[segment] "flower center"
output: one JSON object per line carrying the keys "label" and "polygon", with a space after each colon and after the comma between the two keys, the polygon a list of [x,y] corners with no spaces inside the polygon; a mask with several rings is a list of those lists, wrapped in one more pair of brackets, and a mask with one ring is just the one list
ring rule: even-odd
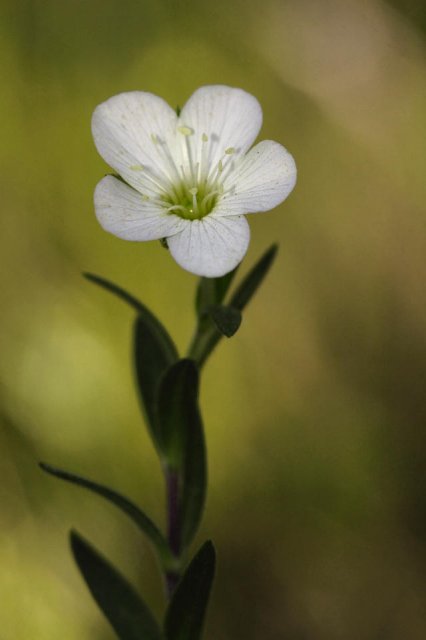
{"label": "flower center", "polygon": [[175,187],[170,195],[163,197],[164,202],[169,205],[167,211],[185,219],[193,220],[200,219],[209,214],[214,208],[220,194],[219,190],[210,188],[210,185],[202,184],[196,187],[189,187],[186,183],[182,183]]}
{"label": "flower center", "polygon": [[153,174],[143,166],[131,167],[144,172],[146,178],[157,191],[157,201],[167,212],[188,220],[199,220],[211,213],[224,193],[224,179],[234,167],[232,156],[236,152],[232,146],[225,149],[220,161],[211,162],[211,154],[213,141],[204,132],[197,141],[197,135],[192,128],[182,124],[177,128],[178,138],[178,148],[172,150],[160,137],[153,133],[151,137],[161,161],[162,172]]}

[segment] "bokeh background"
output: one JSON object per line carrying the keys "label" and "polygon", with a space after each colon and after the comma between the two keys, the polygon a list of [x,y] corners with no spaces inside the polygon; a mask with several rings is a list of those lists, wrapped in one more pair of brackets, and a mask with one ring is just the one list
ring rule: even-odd
{"label": "bokeh background", "polygon": [[0,28],[1,201],[0,434],[0,580],[1,640],[112,640],[113,634],[91,600],[70,557],[66,538],[71,525],[88,537],[133,580],[158,615],[163,611],[162,589],[150,548],[126,519],[95,497],[41,474],[36,464],[41,459],[109,484],[137,500],[154,518],[163,519],[163,486],[158,464],[139,415],[130,368],[131,311],[81,278],[81,271],[91,271],[112,279],[141,297],[163,320],[184,352],[192,332],[195,277],[179,269],[158,243],[129,244],[101,231],[93,214],[92,195],[95,184],[108,170],[94,149],[90,132],[90,115],[97,103],[123,90],[143,89],[181,105],[199,85],[221,83],[242,87],[258,97],[265,113],[261,137],[280,140],[296,157],[299,182],[291,198],[273,212],[251,217],[252,241],[242,274],[274,240],[280,243],[279,257],[266,283],[249,308],[239,334],[219,347],[205,369],[201,395],[209,446],[210,490],[205,521],[198,542],[210,536],[218,548],[219,564],[205,640],[423,640],[426,636],[426,447],[425,404],[426,336],[424,143],[426,102],[424,41],[425,15],[421,0],[196,0],[2,0]]}

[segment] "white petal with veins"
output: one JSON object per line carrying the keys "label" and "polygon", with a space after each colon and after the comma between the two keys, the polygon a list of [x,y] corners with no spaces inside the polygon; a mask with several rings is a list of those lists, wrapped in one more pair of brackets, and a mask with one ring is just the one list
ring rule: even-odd
{"label": "white petal with veins", "polygon": [[[262,111],[259,103],[256,98],[243,90],[220,85],[212,85],[199,88],[189,99],[182,109],[180,116],[180,122],[194,131],[188,138],[194,158],[201,158],[203,143],[207,145],[209,165],[212,171],[224,156],[227,149],[234,149],[236,154],[243,154],[248,150],[255,140],[260,130],[262,122]],[[203,142],[203,135],[208,139]]]}
{"label": "white petal with veins", "polygon": [[232,174],[228,176],[224,183],[225,194],[220,201],[215,209],[215,215],[231,215],[252,213],[271,210],[283,201],[291,192],[295,185],[297,174],[295,162],[291,155],[281,144],[271,141],[262,141],[255,146],[242,158]]}
{"label": "white petal with veins", "polygon": [[125,240],[142,241],[160,239],[177,233],[184,228],[186,221],[175,215],[167,213],[163,208],[150,200],[145,200],[143,196],[132,188],[113,176],[106,176],[96,186],[94,199],[96,216],[102,227],[107,231]]}
{"label": "white petal with veins", "polygon": [[188,221],[183,231],[173,236],[168,238],[168,244],[171,254],[179,265],[185,269],[197,275],[208,277],[218,277],[234,269],[244,257],[248,247],[250,236],[249,226],[244,216],[235,216],[228,218],[216,218],[212,216],[207,216],[200,220]]}
{"label": "white petal with veins", "polygon": [[92,132],[96,146],[102,158],[126,180],[133,187],[143,192],[154,192],[162,189],[158,185],[167,185],[176,180],[173,157],[176,153],[176,136],[177,116],[174,110],[162,99],[152,94],[139,91],[133,91],[114,96],[98,106],[93,113],[92,122]]}

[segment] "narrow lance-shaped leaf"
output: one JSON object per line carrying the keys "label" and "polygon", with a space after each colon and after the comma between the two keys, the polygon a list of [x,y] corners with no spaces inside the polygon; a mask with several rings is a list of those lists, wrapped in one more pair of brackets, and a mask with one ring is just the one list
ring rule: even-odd
{"label": "narrow lance-shaped leaf", "polygon": [[202,515],[206,492],[206,456],[203,427],[198,404],[199,374],[195,363],[188,359],[183,359],[174,364],[165,374],[160,387],[159,398],[159,420],[162,448],[166,455],[164,461],[167,468],[179,474],[179,523],[181,534],[181,547],[189,545],[198,527]]}
{"label": "narrow lance-shaped leaf", "polygon": [[163,635],[155,619],[147,606],[134,589],[112,564],[103,557],[92,545],[76,532],[72,531],[70,538],[72,551],[76,562],[94,599],[121,640],[163,640]]}
{"label": "narrow lance-shaped leaf", "polygon": [[190,545],[198,529],[202,516],[206,499],[207,483],[207,458],[204,431],[198,403],[193,405],[193,413],[191,419],[185,458],[182,493],[180,508],[182,522],[181,533],[182,547],[185,548]]}
{"label": "narrow lance-shaped leaf", "polygon": [[157,449],[161,455],[161,447],[158,434],[157,407],[158,392],[160,380],[167,368],[175,362],[178,358],[177,350],[161,340],[157,330],[142,316],[138,316],[135,321],[133,336],[133,353],[136,383],[141,404],[151,436]]}
{"label": "narrow lance-shaped leaf", "polygon": [[50,465],[44,463],[40,463],[41,469],[53,476],[81,487],[85,488],[94,493],[104,498],[117,507],[130,518],[149,539],[154,546],[158,554],[163,567],[169,568],[174,566],[175,560],[163,535],[154,523],[141,509],[128,499],[119,493],[110,488],[77,475],[69,472],[58,469]]}
{"label": "narrow lance-shaped leaf", "polygon": [[165,462],[168,467],[174,470],[182,470],[190,428],[190,423],[193,419],[194,408],[198,403],[198,371],[194,362],[188,359],[182,359],[172,365],[165,373],[160,383],[158,399],[158,409],[159,425],[158,430],[161,447],[165,457]]}
{"label": "narrow lance-shaped leaf", "polygon": [[166,640],[201,640],[204,620],[215,571],[215,551],[212,543],[208,540],[201,548],[191,562],[176,589],[173,595],[165,616],[165,626]]}
{"label": "narrow lance-shaped leaf", "polygon": [[156,436],[156,397],[159,379],[167,368],[179,358],[176,347],[168,332],[162,324],[148,308],[134,296],[105,278],[86,272],[85,277],[90,281],[110,292],[126,303],[138,313],[134,329],[134,360],[138,393],[149,430],[155,445],[159,448]]}
{"label": "narrow lance-shaped leaf", "polygon": [[264,253],[260,259],[249,272],[237,288],[230,300],[230,305],[241,310],[245,307],[261,284],[268,272],[276,256],[278,245],[274,244]]}

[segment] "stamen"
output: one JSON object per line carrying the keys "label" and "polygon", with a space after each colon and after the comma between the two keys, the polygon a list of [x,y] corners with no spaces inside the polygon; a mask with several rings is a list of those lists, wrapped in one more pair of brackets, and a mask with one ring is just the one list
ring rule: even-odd
{"label": "stamen", "polygon": [[138,164],[128,167],[131,169],[129,170],[138,171],[144,171],[144,167],[142,165]]}
{"label": "stamen", "polygon": [[180,210],[181,211],[187,216],[188,212],[187,208],[181,205],[175,205],[168,207],[166,211],[169,212]]}
{"label": "stamen", "polygon": [[206,195],[203,199],[200,205],[200,209],[203,211],[204,211],[206,207],[209,200],[217,195],[220,195],[220,191],[218,190],[214,190]]}
{"label": "stamen", "polygon": [[[133,165],[141,168],[136,169],[143,172],[145,178],[159,189],[168,195],[170,189],[168,183],[163,181],[162,176],[158,177],[153,175],[151,171],[141,165]],[[130,169],[137,170],[133,168],[135,167],[130,167]],[[145,185],[148,189],[148,185]]]}
{"label": "stamen", "polygon": [[183,125],[182,126],[178,126],[177,129],[181,134],[185,136],[189,136],[193,134],[195,132],[190,127]]}
{"label": "stamen", "polygon": [[185,143],[184,147],[186,152],[189,168],[190,174],[190,181],[193,183],[197,182],[197,173],[195,170],[194,164],[192,156],[190,143],[189,140],[189,135],[184,133],[185,137]]}
{"label": "stamen", "polygon": [[234,154],[235,153],[235,149],[234,147],[230,147],[225,150],[225,154],[230,155]]}
{"label": "stamen", "polygon": [[197,173],[198,173],[198,182],[203,185],[205,185],[207,177],[208,170],[207,153],[207,147],[206,143],[208,142],[208,137],[206,133],[203,133],[201,137],[202,142],[201,153],[201,157]]}
{"label": "stamen", "polygon": [[[175,192],[178,196],[183,194],[176,193],[176,185],[178,185],[180,181],[180,176],[174,159],[167,144],[154,133],[152,133],[151,138],[162,161],[159,167],[164,177],[167,187],[166,191],[171,190]],[[166,160],[166,168],[164,165],[164,160]]]}

